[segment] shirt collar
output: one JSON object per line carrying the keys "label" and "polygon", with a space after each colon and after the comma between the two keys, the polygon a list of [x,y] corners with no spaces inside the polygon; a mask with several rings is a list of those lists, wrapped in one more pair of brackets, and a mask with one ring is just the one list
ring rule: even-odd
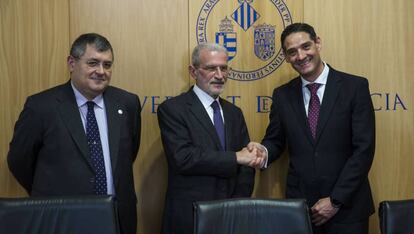
{"label": "shirt collar", "polygon": [[329,66],[324,62],[323,61],[324,67],[324,68],[322,72],[317,78],[314,82],[310,82],[305,79],[301,76],[302,84],[302,88],[306,87],[306,85],[312,83],[316,83],[324,85],[326,85],[329,72]]}
{"label": "shirt collar", "polygon": [[[82,95],[79,90],[78,91],[71,81],[71,85],[74,92],[78,108],[86,104],[87,101],[90,101]],[[99,108],[103,108],[104,104],[103,95],[101,94],[97,96],[91,101],[95,102],[95,103]]]}
{"label": "shirt collar", "polygon": [[218,96],[216,99],[215,99],[211,97],[211,96],[201,89],[195,84],[194,83],[193,90],[194,92],[197,96],[201,102],[202,104],[205,108],[210,107],[211,105],[214,101],[218,101],[220,105],[219,98]]}

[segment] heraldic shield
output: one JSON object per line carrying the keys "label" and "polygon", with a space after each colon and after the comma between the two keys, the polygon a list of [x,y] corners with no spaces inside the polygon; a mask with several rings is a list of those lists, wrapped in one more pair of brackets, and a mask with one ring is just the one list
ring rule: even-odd
{"label": "heraldic shield", "polygon": [[265,61],[269,59],[274,55],[275,51],[275,26],[267,25],[268,24],[263,24],[256,27],[255,26],[254,35],[254,51],[256,56],[262,60]]}
{"label": "heraldic shield", "polygon": [[236,55],[237,51],[237,34],[234,32],[216,32],[216,43],[221,45],[225,47],[227,49],[228,53],[228,61],[232,60]]}

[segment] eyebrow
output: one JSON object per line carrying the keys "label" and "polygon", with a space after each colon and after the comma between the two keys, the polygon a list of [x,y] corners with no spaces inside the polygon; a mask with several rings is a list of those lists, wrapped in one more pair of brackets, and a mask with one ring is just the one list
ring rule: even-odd
{"label": "eyebrow", "polygon": [[300,48],[304,46],[307,46],[312,44],[312,41],[307,41],[301,44],[297,47],[286,49],[286,52],[291,52],[295,50],[297,49],[295,48]]}
{"label": "eyebrow", "polygon": [[102,60],[95,58],[90,58],[85,61],[94,61],[106,63],[110,62],[111,63],[114,61],[110,60]]}
{"label": "eyebrow", "polygon": [[228,65],[219,65],[207,64],[209,65],[205,65],[205,67],[214,68],[220,67],[220,68],[224,67],[228,67]]}

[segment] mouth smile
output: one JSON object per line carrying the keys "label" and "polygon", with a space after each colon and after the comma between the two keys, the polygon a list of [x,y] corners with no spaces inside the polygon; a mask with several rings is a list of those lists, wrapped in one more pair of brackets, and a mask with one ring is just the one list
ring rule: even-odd
{"label": "mouth smile", "polygon": [[307,57],[307,58],[303,60],[296,63],[296,65],[303,68],[310,64],[311,58]]}

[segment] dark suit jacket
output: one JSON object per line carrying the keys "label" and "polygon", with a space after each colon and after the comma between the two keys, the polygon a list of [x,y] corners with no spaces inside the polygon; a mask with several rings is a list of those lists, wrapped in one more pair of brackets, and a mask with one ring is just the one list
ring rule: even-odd
{"label": "dark suit jacket", "polygon": [[[28,98],[16,124],[8,155],[9,168],[19,182],[30,195],[37,196],[83,195],[94,194],[94,178],[95,174],[89,153],[86,136],[73,91],[69,82],[34,95]],[[136,199],[133,175],[133,163],[139,149],[141,120],[140,115],[141,108],[138,96],[114,87],[108,87],[103,95],[106,108],[110,154],[115,191],[118,203],[120,224],[123,233],[136,233]],[[124,111],[121,115],[118,110]]]}
{"label": "dark suit jacket", "polygon": [[333,221],[343,222],[359,220],[367,217],[374,212],[373,202],[368,178],[368,174],[374,157],[375,139],[375,118],[367,79],[340,72],[330,68],[321,108],[317,127],[316,140],[313,139],[307,121],[303,99],[301,79],[298,77],[274,90],[269,125],[262,143],[269,150],[269,162],[278,158],[287,144],[289,155],[289,166],[287,180],[286,197],[291,198],[306,198],[311,207],[319,198],[330,197],[344,204],[338,213],[333,217]]}
{"label": "dark suit jacket", "polygon": [[197,201],[221,199],[235,197],[249,197],[252,193],[254,182],[254,169],[237,165],[235,152],[240,150],[248,144],[249,140],[248,132],[243,115],[240,109],[227,101],[220,99],[225,123],[226,145],[226,151],[220,150],[220,143],[213,124],[201,102],[191,88],[190,91],[168,100],[161,104],[158,109],[158,118],[162,140],[168,164],[168,187],[164,212],[163,233],[174,234],[193,234],[193,211],[192,202]]}

